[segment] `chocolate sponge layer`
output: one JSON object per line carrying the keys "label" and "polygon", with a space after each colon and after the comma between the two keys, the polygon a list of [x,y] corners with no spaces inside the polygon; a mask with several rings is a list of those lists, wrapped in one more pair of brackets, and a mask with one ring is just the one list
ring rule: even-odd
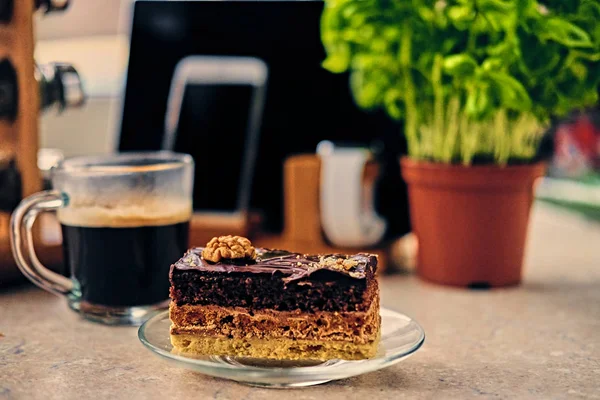
{"label": "chocolate sponge layer", "polygon": [[283,280],[286,276],[278,271],[271,274],[202,272],[194,270],[174,270],[171,277],[171,297],[177,305],[216,305],[226,307],[244,307],[254,309],[271,309],[279,311],[299,310],[304,311],[364,311],[371,303],[365,300],[365,293],[369,281],[375,279],[372,273],[365,279],[355,279],[329,271],[319,271],[304,279],[285,284]]}

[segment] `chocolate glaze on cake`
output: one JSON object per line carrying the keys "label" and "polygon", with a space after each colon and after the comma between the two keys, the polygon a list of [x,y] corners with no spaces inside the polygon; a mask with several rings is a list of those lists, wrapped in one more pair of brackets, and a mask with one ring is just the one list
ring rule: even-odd
{"label": "chocolate glaze on cake", "polygon": [[[174,269],[185,270],[195,270],[209,272],[233,272],[238,273],[242,272],[253,273],[271,273],[280,272],[286,276],[284,280],[287,283],[307,277],[320,270],[328,270],[358,279],[365,279],[369,269],[372,273],[376,267],[376,256],[369,254],[360,254],[349,256],[339,254],[319,255],[310,255],[290,252],[282,250],[262,249],[257,249],[257,260],[246,259],[236,260],[230,260],[226,263],[221,262],[215,263],[208,262],[201,257],[203,247],[198,247],[190,250],[177,262],[171,268],[171,275]],[[355,261],[356,265],[347,269],[337,268],[330,264],[324,263],[324,260],[335,258]]]}

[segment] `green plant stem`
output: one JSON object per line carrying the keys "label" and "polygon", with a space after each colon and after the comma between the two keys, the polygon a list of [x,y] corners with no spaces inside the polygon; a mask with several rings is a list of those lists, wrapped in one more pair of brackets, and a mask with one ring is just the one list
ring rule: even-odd
{"label": "green plant stem", "polygon": [[501,109],[496,115],[491,129],[494,129],[495,144],[494,147],[494,155],[496,162],[500,165],[504,165],[507,163],[509,155],[510,155],[511,141],[510,137],[506,137],[512,133],[506,129],[508,129],[506,122],[506,112]]}
{"label": "green plant stem", "polygon": [[415,90],[411,71],[412,45],[412,29],[408,22],[404,27],[401,40],[399,56],[403,79],[405,94],[406,120],[405,127],[405,134],[407,138],[408,149],[410,155],[416,158],[420,158],[420,153],[418,136],[417,132],[418,120],[418,113],[416,105]]}
{"label": "green plant stem", "polygon": [[434,113],[433,117],[434,121],[432,135],[433,133],[433,154],[434,158],[441,158],[443,151],[445,131],[444,130],[444,96],[442,82],[442,74],[443,56],[440,54],[435,54],[432,72],[432,83],[434,91]]}
{"label": "green plant stem", "polygon": [[450,163],[455,152],[455,148],[461,126],[459,117],[460,101],[458,96],[453,96],[448,103],[446,126],[447,126],[445,140],[442,151],[443,151],[441,161],[446,163]]}

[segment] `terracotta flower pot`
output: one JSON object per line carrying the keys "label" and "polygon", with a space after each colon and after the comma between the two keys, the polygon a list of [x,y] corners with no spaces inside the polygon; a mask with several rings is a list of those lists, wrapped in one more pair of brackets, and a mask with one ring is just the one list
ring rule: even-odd
{"label": "terracotta flower pot", "polygon": [[545,163],[503,167],[491,165],[467,167],[463,166],[424,162],[403,158],[400,163],[403,176],[408,185],[412,229],[418,238],[419,246],[417,262],[417,274],[425,280],[441,284],[466,287],[498,287],[518,284],[521,280],[524,251],[530,210],[533,199],[533,183],[545,173]]}

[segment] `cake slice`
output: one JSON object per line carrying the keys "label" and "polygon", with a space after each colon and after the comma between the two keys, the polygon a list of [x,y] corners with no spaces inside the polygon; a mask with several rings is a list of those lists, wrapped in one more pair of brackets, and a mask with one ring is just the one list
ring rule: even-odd
{"label": "cake slice", "polygon": [[225,236],[211,239],[205,248],[192,248],[170,268],[170,296],[171,342],[176,352],[206,355],[224,355],[256,358],[321,360],[336,359],[359,360],[373,357],[376,353],[380,336],[379,291],[376,278],[377,256],[369,254],[343,255],[308,255],[279,250],[255,249],[248,239],[236,236]]}

